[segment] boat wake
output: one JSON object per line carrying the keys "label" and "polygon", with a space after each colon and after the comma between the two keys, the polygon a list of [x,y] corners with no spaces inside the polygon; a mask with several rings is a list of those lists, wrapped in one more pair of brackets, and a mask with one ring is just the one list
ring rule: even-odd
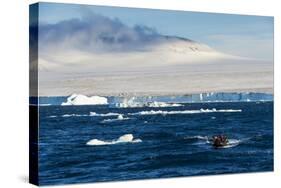
{"label": "boat wake", "polygon": [[229,143],[225,146],[219,147],[217,147],[222,149],[225,148],[231,148],[237,146],[241,143],[241,140],[235,139],[229,139],[228,142]]}
{"label": "boat wake", "polygon": [[[193,143],[190,145],[204,145],[209,147],[213,147],[212,142],[210,137],[206,136],[203,136],[198,135],[194,136],[188,136],[184,137],[185,140],[189,140]],[[244,141],[248,140],[250,139],[228,139],[228,144],[226,146],[218,147],[216,148],[221,149],[231,148],[237,146]]]}

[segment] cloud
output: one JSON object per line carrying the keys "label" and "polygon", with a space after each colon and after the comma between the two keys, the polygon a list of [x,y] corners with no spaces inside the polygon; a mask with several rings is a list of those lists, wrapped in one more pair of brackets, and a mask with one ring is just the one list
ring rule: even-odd
{"label": "cloud", "polygon": [[81,19],[74,19],[62,21],[55,24],[40,24],[39,29],[39,48],[41,52],[56,52],[62,50],[76,50],[93,53],[112,52],[136,50],[144,49],[144,46],[148,46],[158,42],[160,42],[161,36],[155,29],[144,26],[137,25],[132,28],[125,25],[118,19],[111,19],[107,17],[90,12],[88,12],[83,15]]}

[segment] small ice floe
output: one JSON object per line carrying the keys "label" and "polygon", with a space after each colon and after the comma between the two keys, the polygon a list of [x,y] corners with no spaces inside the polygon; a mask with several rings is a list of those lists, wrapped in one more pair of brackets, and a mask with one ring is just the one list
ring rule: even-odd
{"label": "small ice floe", "polygon": [[121,136],[117,139],[109,141],[105,141],[97,139],[93,139],[87,142],[86,145],[98,146],[99,145],[110,145],[124,143],[138,143],[143,141],[140,139],[134,139],[133,135],[131,134],[126,134],[122,136]]}

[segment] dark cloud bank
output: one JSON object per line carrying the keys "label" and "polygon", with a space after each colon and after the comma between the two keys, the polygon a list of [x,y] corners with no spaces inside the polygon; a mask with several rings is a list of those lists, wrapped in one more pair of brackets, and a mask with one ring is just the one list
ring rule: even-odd
{"label": "dark cloud bank", "polygon": [[[158,33],[155,29],[141,25],[136,25],[133,27],[129,27],[124,24],[117,18],[113,19],[100,15],[90,12],[92,13],[87,12],[81,19],[74,19],[62,21],[55,24],[49,24],[39,23],[39,46],[40,50],[48,50],[52,49],[56,50],[61,49],[67,49],[91,52],[108,52],[112,51],[117,52],[121,51],[144,50],[154,45],[172,40],[177,40],[180,38],[174,37],[164,36]],[[30,25],[31,37],[36,35],[36,26]],[[191,41],[187,39],[180,39],[183,40]]]}

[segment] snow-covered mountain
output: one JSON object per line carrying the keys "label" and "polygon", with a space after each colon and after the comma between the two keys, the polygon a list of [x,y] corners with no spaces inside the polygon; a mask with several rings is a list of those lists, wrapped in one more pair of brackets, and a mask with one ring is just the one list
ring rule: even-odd
{"label": "snow-covered mountain", "polygon": [[219,52],[206,45],[187,39],[163,36],[159,41],[149,45],[147,43],[144,47],[128,51],[109,51],[105,53],[90,52],[77,50],[67,50],[54,52],[45,57],[43,54],[39,57],[40,95],[46,96],[65,96],[75,92],[90,95],[119,95],[126,92],[130,95],[171,95],[195,93],[210,92],[273,92],[273,68],[272,63],[266,61],[262,61],[237,57]]}
{"label": "snow-covered mountain", "polygon": [[153,42],[148,42],[141,46],[140,45],[127,51],[119,50],[113,50],[111,49],[105,52],[91,51],[76,49],[57,49],[51,52],[40,52],[39,61],[39,70],[41,71],[74,72],[88,72],[90,69],[103,71],[108,68],[119,69],[123,70],[130,67],[143,68],[160,67],[179,64],[187,64],[197,62],[209,62],[228,58],[235,59],[240,59],[237,57],[222,53],[213,49],[207,45],[183,38],[168,36],[158,36],[157,41],[155,38]]}
{"label": "snow-covered mountain", "polygon": [[[165,95],[170,95],[213,92],[273,92],[273,62],[264,61],[233,56],[216,50],[205,44],[177,36],[165,36],[148,27],[142,26],[129,27],[117,20],[94,14],[86,18],[68,20],[52,24],[39,24],[38,60],[39,78],[39,96],[65,96],[75,93],[104,96],[119,95],[125,93],[138,96]],[[31,52],[32,61],[30,68],[36,71],[37,56]],[[31,25],[31,34],[33,30]]]}

